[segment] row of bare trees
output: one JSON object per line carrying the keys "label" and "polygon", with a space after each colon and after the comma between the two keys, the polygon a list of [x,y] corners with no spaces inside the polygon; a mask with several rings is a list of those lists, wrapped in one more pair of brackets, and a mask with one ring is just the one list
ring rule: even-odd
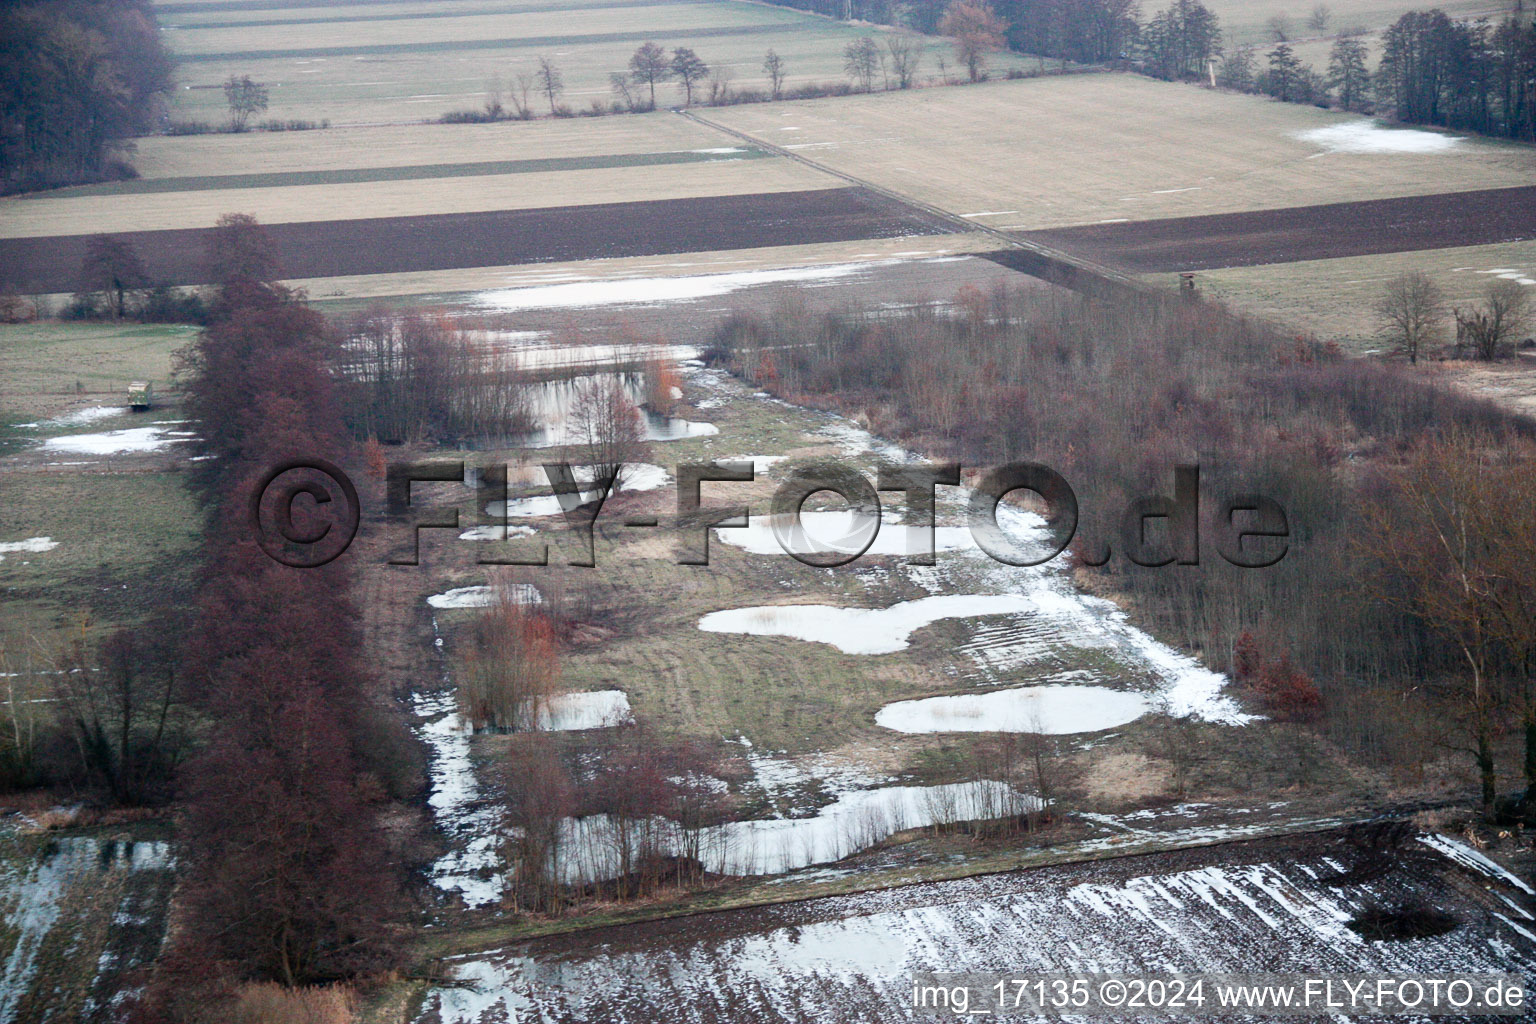
{"label": "row of bare trees", "polygon": [[351,597],[350,568],[343,560],[304,570],[276,561],[256,545],[247,517],[250,493],[275,463],[297,455],[354,465],[335,369],[340,362],[340,336],[297,295],[275,283],[279,268],[270,239],[252,217],[221,217],[209,258],[218,287],[209,324],[179,357],[187,412],[197,425],[198,471],[189,478],[207,513],[204,564],[191,627],[180,638],[179,659],[204,742],[179,775],[183,812],[179,834],[185,868],[178,894],[179,920],[146,998],[148,1020],[204,1021],[248,982],[272,982],[288,988],[355,977],[395,965],[403,936],[400,834],[383,826],[392,799],[405,798],[418,786],[411,743],[361,657],[360,617]]}
{"label": "row of bare trees", "polygon": [[[768,90],[741,89],[735,83],[731,64],[709,64],[690,47],[667,48],[647,40],[632,53],[625,69],[609,73],[612,106],[593,99],[589,113],[642,112],[657,109],[657,88],[675,82],[683,106],[691,106],[700,100],[712,106],[785,98],[788,69],[785,58],[769,48],[760,65]],[[902,29],[886,33],[881,41],[870,35],[847,42],[842,53],[844,71],[854,88],[870,93],[878,80],[883,89],[909,89],[916,84],[929,45],[922,35]],[[566,90],[562,69],[547,56],[539,56],[533,69],[514,73],[510,82],[499,77],[488,83],[483,111],[457,111],[444,116],[447,121],[493,121],[508,117],[526,120],[535,116],[534,97],[541,99],[551,116],[572,116],[576,111],[560,101]],[[986,4],[960,0],[948,6],[936,28],[953,39],[955,55],[973,83],[986,78],[987,54],[1007,48],[1006,25]],[[794,90],[794,97],[803,98],[849,90],[809,85]],[[950,80],[941,60],[941,78]]]}
{"label": "row of bare trees", "polygon": [[[1458,306],[1449,310],[1455,326],[1455,342],[1450,352],[1454,357],[1490,361],[1503,357],[1531,326],[1534,312],[1527,287],[1517,280],[1499,279],[1489,284],[1480,305],[1464,309]],[[1415,364],[1442,336],[1448,306],[1438,285],[1423,272],[1410,272],[1389,280],[1377,302],[1376,313],[1393,350]]]}

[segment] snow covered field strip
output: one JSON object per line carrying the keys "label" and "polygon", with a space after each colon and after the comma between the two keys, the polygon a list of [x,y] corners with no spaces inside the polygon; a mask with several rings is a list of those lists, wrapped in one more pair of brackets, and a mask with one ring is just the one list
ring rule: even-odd
{"label": "snow covered field strip", "polygon": [[66,901],[79,901],[92,885],[93,876],[110,869],[131,872],[169,870],[175,866],[169,844],[162,841],[128,843],[74,836],[53,838],[35,858],[28,860],[6,857],[0,863],[0,919],[11,940],[0,981],[0,1021],[16,1020],[18,1004],[33,982],[45,941],[66,910]]}
{"label": "snow covered field strip", "polygon": [[499,814],[496,809],[480,805],[481,793],[470,758],[468,725],[457,712],[456,695],[450,690],[413,694],[417,735],[429,749],[428,765],[431,787],[428,801],[437,825],[451,846],[428,870],[434,885],[445,892],[459,894],[468,908],[489,905],[500,899],[501,883],[492,873],[499,865]]}
{"label": "snow covered field strip", "polygon": [[[901,996],[911,971],[1240,972],[1259,964],[1276,972],[1529,972],[1536,964],[1536,939],[1511,919],[1505,907],[1444,877],[1459,868],[1443,860],[1350,886],[1319,881],[1335,872],[1320,841],[1302,858],[1216,849],[1181,867],[1152,857],[985,876],[680,921],[605,930],[602,935],[552,939],[497,953],[459,958],[454,974],[474,986],[429,993],[420,1020],[464,1024],[517,1020],[640,1022],[664,1004],[672,1021],[920,1020]],[[1444,907],[1460,924],[1445,935],[1399,942],[1369,942],[1350,929],[1349,922],[1366,908],[1405,903]]]}
{"label": "snow covered field strip", "polygon": [[851,276],[863,274],[897,261],[891,260],[834,264],[689,276],[587,279],[529,287],[480,292],[475,298],[482,307],[505,311],[541,309],[574,309],[613,305],[648,305],[694,301],[722,296],[747,288],[789,283],[812,286],[832,285]]}
{"label": "snow covered field strip", "polygon": [[1420,836],[1419,840],[1452,860],[1478,873],[1504,881],[1529,895],[1536,896],[1536,890],[1482,853],[1458,841],[1439,834]]}

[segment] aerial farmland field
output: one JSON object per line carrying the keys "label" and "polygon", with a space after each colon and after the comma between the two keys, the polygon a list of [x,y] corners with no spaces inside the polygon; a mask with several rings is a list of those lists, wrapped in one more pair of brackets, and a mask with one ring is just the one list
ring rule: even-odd
{"label": "aerial farmland field", "polygon": [[1362,117],[1122,75],[1105,74],[992,83],[976,89],[928,90],[709,111],[710,119],[834,168],[1008,232],[1118,221],[1135,221],[1529,184],[1533,168],[1530,149],[1477,140],[1438,146],[1417,144],[1424,133],[1379,130],[1360,139]]}
{"label": "aerial farmland field", "polygon": [[[509,5],[473,0],[436,5],[339,4],[335,6],[249,9],[184,3],[162,6],[167,45],[183,57],[172,116],[181,119],[217,121],[225,117],[222,83],[231,75],[251,75],[271,84],[270,116],[281,119],[381,122],[429,120],[448,110],[480,107],[496,81],[505,93],[545,55],[560,67],[566,88],[561,101],[578,113],[614,98],[608,74],[624,70],[634,47],[651,39],[666,47],[691,46],[708,64],[726,69],[737,88],[766,89],[763,56],[771,48],[785,60],[788,86],[843,81],[843,49],[851,40],[883,30],[846,24],[771,5],[738,0],[703,3],[538,3]],[[938,77],[940,60],[953,60],[941,41],[925,41],[924,77]],[[1025,65],[1022,57],[1001,56],[998,69]],[[668,84],[657,100],[672,103],[675,86]],[[542,113],[548,105],[534,89],[533,106]]]}
{"label": "aerial farmland field", "polygon": [[[1214,987],[1248,975],[1304,994],[1326,977],[1438,979],[1524,999],[1536,961],[1536,700],[1536,126],[1536,15],[1516,1],[1454,0],[1439,18],[1406,19],[1407,0],[1170,0],[1124,14],[1139,29],[1087,57],[1106,6],[1032,3],[827,4],[821,13],[743,0],[22,0],[0,12],[0,683],[0,1024],[457,1024],[911,1020],[979,1013],[995,972],[1095,986],[1106,1019],[1157,1022],[1166,1008],[1108,1001],[1115,975]],[[1340,37],[1366,40],[1371,71],[1392,25],[1436,62],[1389,65],[1346,104],[1340,82],[1308,82],[1312,102],[1280,102],[1266,53],[1281,34],[1320,72]],[[1203,15],[1219,18],[1221,48],[1254,47],[1263,89],[1217,90]],[[1368,1019],[1372,1007],[1328,1005],[1334,1020]]]}

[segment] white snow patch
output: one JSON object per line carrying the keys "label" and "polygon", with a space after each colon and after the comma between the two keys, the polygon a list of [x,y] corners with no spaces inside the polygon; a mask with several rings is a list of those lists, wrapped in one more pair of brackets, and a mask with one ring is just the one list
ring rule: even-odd
{"label": "white snow patch", "polygon": [[[871,514],[853,511],[808,511],[800,513],[797,524],[794,517],[752,516],[745,527],[716,527],[716,536],[722,542],[758,555],[786,555],[787,551],[805,555],[864,552],[865,556],[912,556],[928,552],[926,527],[903,526],[884,519],[878,521]],[[959,550],[976,547],[969,528],[940,526],[933,529],[933,548],[934,552]],[[877,532],[866,550],[865,541],[872,530]]]}
{"label": "white snow patch", "polygon": [[415,732],[429,749],[430,805],[437,823],[454,845],[432,865],[430,872],[434,884],[442,891],[459,894],[467,907],[490,905],[500,900],[501,884],[495,873],[499,866],[497,825],[498,817],[493,810],[479,806],[480,793],[469,754],[469,726],[457,712],[455,694],[450,690],[412,695],[418,720]]}
{"label": "white snow patch", "polygon": [[46,536],[39,536],[12,542],[0,542],[0,561],[4,561],[7,554],[18,553],[40,553],[49,551],[58,547],[59,543]]}
{"label": "white snow patch", "polygon": [[793,605],[749,607],[712,612],[700,618],[699,629],[710,632],[786,637],[828,644],[848,654],[884,654],[906,649],[911,633],[940,619],[961,618],[1034,611],[1036,602],[1020,595],[941,595],[874,609],[841,608],[827,605]]}
{"label": "white snow patch", "polygon": [[182,432],[170,432],[159,425],[91,434],[68,435],[47,439],[42,444],[48,450],[81,454],[102,455],[158,451],[171,443],[187,440],[190,436]]}
{"label": "white snow patch", "polygon": [[[1016,791],[1001,782],[981,781],[926,787],[895,786],[844,793],[812,817],[735,821],[702,829],[698,844],[706,868],[712,872],[739,875],[779,874],[815,864],[833,863],[878,843],[898,831],[944,823],[1021,814],[1043,806],[1037,798]],[[613,877],[620,867],[611,837],[613,822],[604,814],[565,820],[562,848],[585,853],[556,865],[563,882],[588,883]],[[676,828],[659,818],[655,823],[663,849],[681,850]]]}
{"label": "white snow patch", "polygon": [[41,429],[76,426],[87,424],[122,414],[126,411],[123,407],[89,407],[66,413],[47,421],[17,424],[18,428]]}
{"label": "white snow patch", "polygon": [[537,714],[537,728],[544,731],[573,731],[620,726],[632,722],[633,717],[627,696],[623,691],[608,690],[588,692],[560,694],[549,699]]}
{"label": "white snow patch", "polygon": [[875,716],[876,724],[903,733],[970,732],[1034,732],[1056,735],[1095,732],[1124,725],[1146,714],[1150,706],[1143,695],[1099,687],[1054,685],[1011,689],[981,694],[946,696],[898,702],[884,706]]}
{"label": "white snow patch", "polygon": [[472,528],[458,535],[460,540],[477,541],[501,541],[513,538],[531,536],[537,532],[533,527],[510,525],[486,525]]}
{"label": "white snow patch", "polygon": [[[489,502],[486,509],[487,515],[497,518],[538,518],[560,515],[563,510],[558,497],[551,493],[510,500]],[[619,492],[643,492],[661,488],[671,479],[665,468],[655,464],[635,463],[624,465],[619,474]],[[575,467],[572,472],[577,483],[584,491],[593,483],[594,471],[589,467]],[[461,539],[502,539],[500,534],[471,537],[466,533]],[[494,531],[502,528],[495,525],[476,529]]]}
{"label": "white snow patch", "polygon": [[1374,154],[1400,153],[1409,154],[1428,154],[1449,152],[1459,148],[1464,138],[1420,130],[1383,127],[1371,120],[1362,119],[1296,133],[1296,138],[1319,146],[1329,153]]}
{"label": "white snow patch", "polygon": [[543,598],[537,588],[530,584],[515,584],[503,586],[490,586],[486,585],[457,588],[426,598],[429,606],[439,609],[461,609],[493,606],[497,603],[498,595],[503,593],[513,604],[524,605],[542,604]]}

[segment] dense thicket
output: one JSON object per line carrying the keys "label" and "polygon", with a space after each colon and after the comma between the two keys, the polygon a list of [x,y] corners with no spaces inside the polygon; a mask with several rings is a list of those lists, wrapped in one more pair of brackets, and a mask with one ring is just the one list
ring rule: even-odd
{"label": "dense thicket", "polygon": [[[1073,551],[1095,562],[1108,551],[1105,585],[1132,598],[1141,619],[1156,635],[1201,653],[1212,667],[1235,670],[1240,641],[1251,652],[1249,671],[1279,712],[1305,718],[1313,679],[1330,705],[1329,726],[1361,752],[1386,761],[1424,757],[1427,736],[1456,717],[1424,695],[1445,683],[1456,694],[1467,663],[1462,647],[1422,610],[1373,598],[1365,583],[1391,577],[1380,555],[1361,543],[1365,501],[1390,494],[1391,477],[1371,491],[1360,471],[1368,465],[1392,466],[1417,445],[1478,431],[1495,452],[1528,442],[1536,428],[1391,365],[1341,358],[1328,347],[1288,337],[1208,303],[1131,299],[1105,303],[1033,290],[984,293],[969,288],[956,297],[953,315],[939,307],[810,318],[786,310],[773,318],[739,315],[722,330],[715,354],[762,386],[789,396],[836,404],[882,433],[908,438],[937,456],[984,466],[1022,460],[1043,462],[1067,477],[1081,501],[1082,517]],[[1135,498],[1174,494],[1174,467],[1199,465],[1203,543],[1198,564],[1146,568],[1128,561],[1121,516]],[[1254,492],[1279,501],[1289,518],[1288,552],[1278,565],[1261,569],[1238,568],[1217,555],[1222,500]],[[1492,688],[1525,678],[1528,651],[1491,643],[1484,673]]]}
{"label": "dense thicket", "polygon": [[133,174],[124,159],[131,137],[149,129],[160,112],[161,95],[171,86],[172,61],[162,44],[150,0],[13,0],[0,6],[0,185],[6,191],[44,188]]}
{"label": "dense thicket", "polygon": [[503,437],[530,429],[528,381],[505,346],[497,344],[494,335],[463,329],[447,316],[401,313],[379,308],[353,318],[344,329],[347,339],[339,365],[350,386],[346,417],[356,436],[394,442],[428,439],[448,441],[468,436]]}
{"label": "dense thicket", "polygon": [[1403,15],[1385,34],[1376,85],[1378,105],[1391,110],[1399,120],[1526,139],[1536,139],[1536,24],[1513,16],[1493,26],[1485,19],[1458,23],[1438,9]]}

